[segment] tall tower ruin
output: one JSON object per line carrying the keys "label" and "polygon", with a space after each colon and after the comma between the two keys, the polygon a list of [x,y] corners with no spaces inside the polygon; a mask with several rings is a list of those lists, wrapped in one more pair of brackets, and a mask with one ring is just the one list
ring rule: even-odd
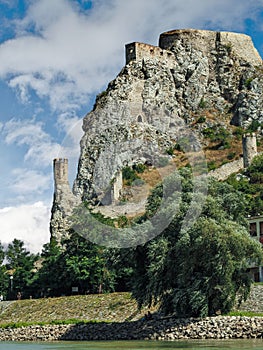
{"label": "tall tower ruin", "polygon": [[68,159],[64,158],[55,158],[53,161],[53,169],[54,175],[55,189],[59,186],[63,184],[67,184],[69,187],[68,176]]}
{"label": "tall tower ruin", "polygon": [[57,158],[53,160],[54,186],[54,195],[50,225],[51,238],[55,239],[60,245],[62,238],[67,238],[69,226],[70,228],[69,218],[72,213],[73,209],[80,203],[78,197],[74,196],[71,190],[68,179],[68,159],[64,158]]}
{"label": "tall tower ruin", "polygon": [[242,140],[243,152],[243,160],[244,168],[247,168],[251,163],[253,159],[257,154],[257,141],[255,133],[251,133],[253,134],[246,134],[244,135]]}

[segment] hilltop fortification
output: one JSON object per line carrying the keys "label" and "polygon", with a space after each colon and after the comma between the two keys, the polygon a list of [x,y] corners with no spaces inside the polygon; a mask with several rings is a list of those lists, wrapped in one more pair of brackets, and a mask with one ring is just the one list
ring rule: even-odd
{"label": "hilltop fortification", "polygon": [[53,160],[54,186],[54,194],[50,226],[51,235],[56,241],[60,243],[62,238],[65,238],[67,234],[67,230],[69,229],[69,223],[68,218],[72,213],[73,208],[80,203],[79,198],[73,195],[72,191],[69,184],[68,177],[68,159],[62,158],[57,158]]}
{"label": "hilltop fortification", "polygon": [[[158,46],[135,42],[126,45],[126,64],[116,78],[109,83],[107,90],[98,95],[93,110],[86,115],[83,121],[84,134],[80,143],[80,153],[77,176],[73,188],[74,197],[78,202],[88,200],[92,206],[117,202],[122,194],[121,170],[126,166],[132,166],[139,164],[156,165],[160,157],[165,158],[169,161],[176,161],[176,154],[168,156],[167,152],[188,138],[188,152],[199,152],[201,147],[208,157],[212,151],[211,142],[215,142],[212,137],[217,129],[231,140],[241,130],[251,130],[251,124],[258,135],[251,138],[246,138],[243,144],[246,148],[244,155],[246,167],[257,152],[255,148],[256,137],[261,137],[263,118],[263,70],[262,61],[249,36],[243,34],[189,29],[168,31],[160,35]],[[52,212],[51,229],[54,236],[66,224],[58,218],[67,216],[68,207],[72,208],[74,200],[68,186],[57,183]],[[226,158],[225,148],[226,142],[216,149],[216,157]],[[243,160],[238,160],[241,152],[241,138],[234,159],[243,167]],[[60,204],[68,197],[70,205]],[[197,137],[192,137],[188,130],[193,130]]]}

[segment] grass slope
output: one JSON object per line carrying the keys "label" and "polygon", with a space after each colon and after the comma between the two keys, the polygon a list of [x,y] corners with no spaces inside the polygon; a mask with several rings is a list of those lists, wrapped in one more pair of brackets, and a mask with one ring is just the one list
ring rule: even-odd
{"label": "grass slope", "polygon": [[75,323],[76,321],[93,322],[98,322],[102,321],[107,322],[113,321],[120,322],[138,319],[144,315],[145,311],[146,310],[138,311],[136,301],[131,298],[129,293],[110,293],[112,294],[89,295],[84,295],[64,297],[14,301],[5,308],[2,308],[2,311],[0,315],[0,326],[17,323],[50,323],[56,321],[67,321],[71,320]]}
{"label": "grass slope", "polygon": [[[137,309],[137,305],[135,300],[131,298],[130,293],[110,293],[112,294],[88,295],[84,295],[64,297],[26,300],[22,300],[10,302],[4,302],[0,303],[0,327],[4,327],[8,326],[15,327],[32,324],[68,323],[87,322],[120,322],[136,320],[144,316],[147,310],[143,309],[140,313]],[[263,284],[255,284],[252,289],[250,296],[246,302],[242,304],[240,308],[232,311],[229,315],[258,316],[263,316]],[[151,312],[157,311],[152,308]]]}

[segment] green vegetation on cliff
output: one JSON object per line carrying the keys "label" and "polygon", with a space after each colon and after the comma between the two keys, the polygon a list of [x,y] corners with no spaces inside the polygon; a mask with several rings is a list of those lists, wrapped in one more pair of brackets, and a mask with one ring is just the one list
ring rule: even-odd
{"label": "green vegetation on cliff", "polygon": [[[226,183],[221,183],[211,179],[208,184],[208,193],[195,193],[195,211],[200,210],[200,214],[191,227],[186,230],[181,228],[193,197],[193,183],[190,170],[182,169],[182,201],[179,209],[170,225],[158,236],[143,246],[137,247],[135,257],[136,263],[134,283],[132,284],[134,296],[140,305],[145,305],[149,306],[158,302],[162,311],[167,314],[174,313],[180,316],[211,316],[220,313],[228,313],[233,307],[238,294],[241,301],[245,300],[250,291],[251,279],[247,271],[250,263],[260,264],[262,260],[262,250],[259,243],[251,239],[247,231],[245,216],[246,216],[246,203],[242,194]],[[159,185],[152,193],[149,199],[148,206],[149,215],[152,216],[158,208],[160,199],[163,194]],[[200,204],[205,197],[203,208],[199,208]]]}
{"label": "green vegetation on cliff", "polygon": [[246,215],[257,215],[263,213],[263,155],[257,155],[253,160],[252,164],[246,169],[237,176],[236,174],[231,175],[227,181],[230,184],[237,190],[242,193],[246,202]]}
{"label": "green vegetation on cliff", "polygon": [[[258,203],[257,208],[261,208],[262,196],[262,168],[263,156],[256,158],[240,179],[231,176],[228,183],[221,183],[214,180],[209,180],[207,193],[200,192],[193,194],[193,180],[190,168],[182,168],[175,174],[171,175],[167,181],[171,185],[180,178],[182,190],[181,197],[177,204],[178,209],[172,221],[160,235],[143,245],[129,249],[105,248],[90,242],[76,233],[71,231],[71,237],[63,242],[63,249],[52,240],[44,247],[41,257],[32,255],[25,250],[23,242],[16,240],[6,250],[2,247],[0,251],[3,264],[0,276],[1,280],[1,292],[5,298],[16,298],[16,294],[20,291],[23,299],[28,298],[51,297],[72,294],[77,288],[79,294],[106,293],[120,291],[131,291],[139,306],[149,307],[158,305],[165,314],[175,313],[179,316],[204,316],[230,312],[238,294],[243,301],[249,293],[251,282],[247,269],[251,262],[260,263],[262,259],[262,250],[259,244],[249,237],[245,218],[249,212],[253,214],[253,202]],[[152,218],[159,209],[164,190],[163,184],[157,184],[148,199],[146,214],[136,219],[136,223],[141,223]],[[187,230],[181,230],[184,219],[193,199],[195,197],[194,208],[200,214],[191,227]],[[90,228],[85,217],[77,217],[85,227]],[[69,312],[67,318],[78,318]],[[38,302],[29,300],[31,306]],[[166,200],[174,200],[172,196]],[[69,309],[75,309],[72,304]]]}

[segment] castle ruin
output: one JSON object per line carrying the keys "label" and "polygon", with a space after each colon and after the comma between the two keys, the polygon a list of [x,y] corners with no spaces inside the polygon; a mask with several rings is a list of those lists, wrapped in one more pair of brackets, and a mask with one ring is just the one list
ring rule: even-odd
{"label": "castle ruin", "polygon": [[[54,198],[52,210],[51,224],[50,225],[51,235],[59,244],[63,238],[67,237],[70,226],[69,218],[72,213],[74,208],[81,203],[81,200],[76,196],[71,191],[68,179],[68,160],[64,158],[57,158],[53,160],[54,182]],[[208,176],[212,176],[218,180],[224,180],[233,173],[237,173],[250,165],[254,157],[258,154],[257,151],[256,134],[245,134],[242,140],[243,150],[243,157],[235,161],[227,163],[213,171],[209,172]],[[123,187],[122,171],[119,170],[113,179],[111,187],[111,204],[117,204],[120,198],[121,191]]]}
{"label": "castle ruin", "polygon": [[204,54],[208,57],[211,55],[211,49],[218,49],[219,44],[220,45],[224,46],[233,51],[241,58],[245,61],[255,65],[262,65],[262,59],[254,46],[250,36],[244,34],[228,32],[219,32],[206,30],[186,29],[182,29],[178,30],[173,30],[162,33],[159,38],[159,42],[158,46],[151,45],[137,42],[130,43],[126,45],[126,64],[127,64],[134,60],[138,61],[142,59],[148,58],[165,61],[168,65],[175,66],[174,54],[173,51],[176,46],[183,44],[190,46],[198,50],[202,50]]}
{"label": "castle ruin", "polygon": [[255,133],[251,133],[253,134],[248,134],[244,135],[242,139],[243,153],[243,158],[244,168],[246,168],[251,165],[251,163],[253,159],[257,154],[257,141]]}
{"label": "castle ruin", "polygon": [[68,179],[68,159],[64,158],[55,158],[53,161],[54,187],[54,191],[53,204],[51,212],[51,216],[50,227],[51,237],[60,243],[62,239],[67,237],[70,226],[68,219],[72,213],[74,208],[81,203],[80,199],[78,197],[74,196],[71,190]]}
{"label": "castle ruin", "polygon": [[[95,204],[99,202],[95,184],[95,170],[102,153],[108,151],[107,155],[119,145],[122,153],[101,162],[101,171],[97,177],[99,186],[104,181],[111,185],[110,200],[112,204],[118,203],[123,185],[121,169],[128,163],[138,163],[144,156],[151,146],[157,145],[160,150],[159,156],[164,155],[166,150],[173,146],[181,136],[184,125],[191,125],[195,113],[200,112],[200,104],[202,100],[212,101],[211,109],[218,111],[217,119],[222,117],[222,122],[244,127],[253,120],[263,120],[261,83],[259,79],[249,90],[245,83],[254,77],[254,67],[262,66],[262,61],[249,36],[243,34],[188,29],[168,31],[160,35],[158,46],[135,42],[126,45],[126,66],[110,84],[106,92],[98,96],[93,109],[83,120],[83,128],[84,134],[81,140],[78,170],[72,193],[68,180],[68,159],[60,158],[54,160],[54,175],[55,187],[50,228],[51,234],[59,243],[65,235],[70,225],[68,219],[74,207],[86,200],[93,200]],[[208,175],[222,180],[250,165],[253,158],[257,153],[256,135],[244,135],[243,142],[243,158],[226,164],[212,172]],[[144,142],[145,146],[138,146],[135,140]],[[232,111],[227,116],[225,111]],[[98,186],[99,190],[105,188]],[[103,199],[103,193],[99,193]]]}

